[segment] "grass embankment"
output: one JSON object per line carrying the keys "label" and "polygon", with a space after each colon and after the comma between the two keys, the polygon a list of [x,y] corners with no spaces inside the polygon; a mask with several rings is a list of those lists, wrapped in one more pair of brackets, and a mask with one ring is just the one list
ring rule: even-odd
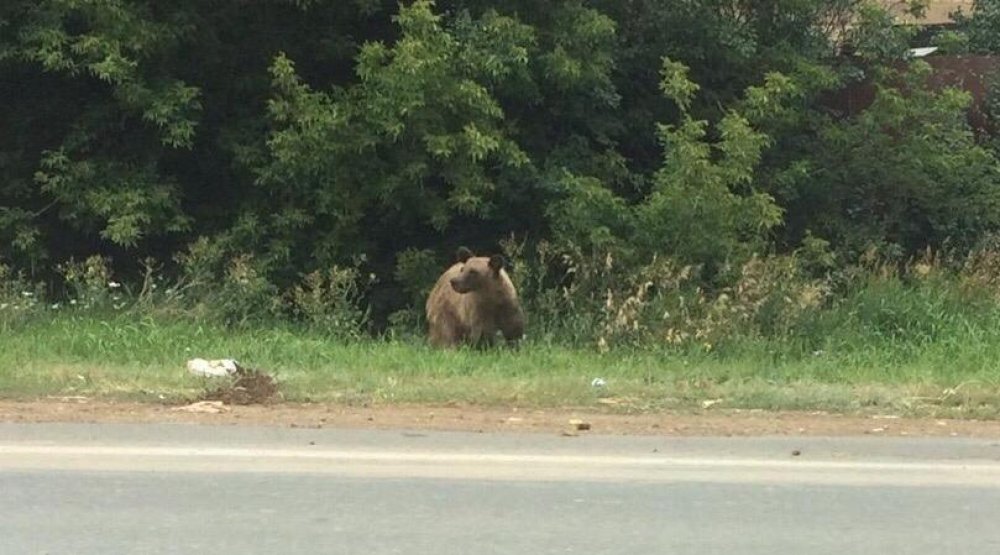
{"label": "grass embankment", "polygon": [[[306,331],[284,328],[241,330],[123,314],[103,316],[66,312],[36,317],[5,331],[0,339],[0,397],[12,398],[79,395],[100,398],[179,402],[196,398],[210,385],[187,372],[184,361],[194,357],[213,358],[234,357],[246,366],[268,371],[279,379],[285,400],[349,403],[463,403],[528,407],[591,406],[618,411],[646,411],[670,409],[735,408],[889,412],[903,414],[989,418],[1000,415],[1000,390],[995,361],[1000,359],[1000,329],[955,329],[933,341],[906,343],[872,336],[859,327],[852,337],[831,337],[822,349],[800,351],[783,342],[763,340],[733,344],[723,352],[614,349],[608,353],[530,341],[516,351],[435,351],[418,340],[338,342]],[[607,385],[597,389],[590,384],[594,378],[603,378]]]}

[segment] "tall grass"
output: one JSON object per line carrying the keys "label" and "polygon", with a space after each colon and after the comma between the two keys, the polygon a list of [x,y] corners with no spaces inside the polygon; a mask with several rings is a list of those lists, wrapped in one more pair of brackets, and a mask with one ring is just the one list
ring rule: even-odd
{"label": "tall grass", "polygon": [[[131,315],[64,314],[41,316],[5,334],[0,349],[0,389],[4,396],[47,395],[78,395],[177,401],[195,397],[209,384],[187,373],[183,362],[192,357],[234,357],[243,364],[268,371],[280,379],[286,399],[362,403],[398,402],[463,403],[533,406],[596,405],[600,399],[613,398],[621,410],[698,408],[703,401],[721,399],[720,407],[845,410],[870,409],[991,416],[1000,404],[1000,391],[994,363],[999,350],[985,338],[997,334],[991,330],[918,345],[904,342],[882,342],[858,335],[852,344],[845,331],[822,348],[808,353],[784,340],[738,341],[721,351],[626,347],[605,353],[531,340],[516,351],[434,350],[417,341],[335,339],[304,329],[278,326],[244,329]],[[590,384],[594,378],[603,378],[608,385],[597,389]]]}
{"label": "tall grass", "polygon": [[[794,258],[753,259],[737,270],[731,283],[710,293],[693,283],[690,270],[662,263],[643,268],[632,281],[598,295],[581,284],[528,292],[526,303],[536,319],[520,349],[433,351],[413,328],[377,340],[353,331],[365,313],[343,305],[348,296],[332,285],[342,278],[311,276],[311,289],[300,288],[293,298],[307,318],[231,319],[236,301],[222,303],[227,311],[214,317],[203,300],[177,300],[176,291],[158,297],[131,293],[110,281],[78,288],[75,297],[60,303],[42,302],[37,291],[8,273],[0,290],[0,396],[83,395],[179,401],[197,396],[209,384],[185,371],[186,359],[234,357],[244,365],[269,371],[279,379],[286,399],[366,403],[394,402],[467,403],[533,406],[596,405],[624,411],[700,407],[706,400],[716,407],[780,409],[865,410],[995,417],[1000,407],[1000,278],[995,277],[1000,258],[979,253],[957,264],[929,258],[901,265],[870,263],[819,278],[801,271]],[[95,270],[89,274],[107,281],[108,275]],[[605,387],[592,386],[593,379],[604,378]],[[576,319],[566,309],[582,311]]]}

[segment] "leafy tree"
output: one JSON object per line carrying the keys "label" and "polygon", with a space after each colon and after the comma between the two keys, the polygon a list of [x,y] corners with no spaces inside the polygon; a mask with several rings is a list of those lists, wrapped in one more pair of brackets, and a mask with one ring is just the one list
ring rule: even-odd
{"label": "leafy tree", "polygon": [[[717,141],[708,136],[708,121],[692,119],[688,112],[699,87],[688,78],[686,65],[665,58],[661,86],[664,95],[676,104],[682,115],[679,125],[661,124],[659,128],[664,151],[663,165],[654,178],[653,190],[637,204],[631,205],[591,179],[567,178],[567,198],[555,204],[552,214],[557,235],[564,244],[584,248],[585,252],[616,251],[620,255],[647,261],[656,255],[672,257],[686,263],[720,264],[730,257],[747,255],[765,239],[768,231],[781,222],[781,210],[769,195],[755,190],[751,177],[770,138],[752,128],[746,116],[734,110],[727,113],[715,127]],[[748,89],[743,108],[748,113],[763,114],[780,108],[782,100],[796,93],[793,84],[781,74],[771,74],[763,86]]]}
{"label": "leafy tree", "polygon": [[[875,242],[908,251],[950,240],[962,245],[997,227],[994,137],[973,137],[961,117],[967,98],[954,90],[931,94],[921,85],[927,71],[918,65],[906,82],[886,71],[899,65],[912,31],[896,26],[885,10],[869,0],[554,0],[541,9],[533,0],[347,0],[177,0],[10,0],[0,4],[0,122],[0,262],[51,279],[56,263],[93,254],[113,255],[116,272],[152,255],[183,276],[193,250],[203,249],[216,277],[236,264],[253,272],[259,301],[307,275],[336,267],[364,282],[377,275],[371,299],[394,310],[420,296],[423,280],[457,244],[493,250],[501,237],[557,245],[580,256],[612,255],[630,272],[659,254],[710,267],[772,247],[795,252],[803,241],[849,252]],[[964,43],[974,52],[995,52],[997,1],[978,0],[975,13],[959,19]],[[867,78],[878,83],[876,103],[866,112],[848,117],[832,113],[823,95]]]}
{"label": "leafy tree", "polygon": [[969,94],[952,88],[935,93],[925,83],[931,70],[925,62],[915,62],[903,76],[887,76],[877,83],[874,103],[862,113],[844,120],[824,122],[817,128],[815,138],[802,145],[802,160],[783,176],[781,198],[787,212],[786,222],[789,232],[802,237],[808,229],[846,251],[857,252],[872,244],[889,246],[907,254],[928,246],[940,246],[949,240],[955,247],[968,247],[985,232],[996,229],[1000,221],[1000,162],[992,152],[979,145],[965,118],[970,99]]}
{"label": "leafy tree", "polygon": [[[0,86],[13,93],[0,109],[0,117],[9,125],[0,142],[0,238],[13,247],[4,257],[27,263],[102,250],[116,253],[129,266],[146,253],[166,257],[190,236],[227,228],[250,180],[243,168],[261,140],[269,83],[266,77],[267,61],[283,46],[294,54],[300,48],[312,54],[306,70],[347,68],[354,53],[350,31],[382,10],[381,2],[370,0],[346,2],[303,2],[290,0],[158,3],[154,2],[50,0],[32,2],[16,0],[0,5]],[[374,36],[383,35],[385,27],[372,24],[365,29]],[[333,79],[349,79],[352,73],[332,71]]]}
{"label": "leafy tree", "polygon": [[13,240],[10,256],[39,260],[46,255],[42,230],[57,221],[80,233],[95,233],[114,244],[131,247],[147,235],[180,231],[189,224],[179,207],[178,183],[156,171],[164,149],[189,149],[192,145],[200,111],[199,90],[160,70],[155,60],[179,46],[185,28],[175,22],[158,20],[146,4],[114,1],[88,2],[53,0],[41,2],[7,2],[0,13],[0,26],[11,30],[0,43],[0,62],[23,88],[21,101],[3,108],[15,134],[2,138],[0,174],[6,178],[0,188],[0,203],[12,205],[0,212],[0,232]]}
{"label": "leafy tree", "polygon": [[[269,253],[286,262],[298,248],[321,264],[347,260],[368,253],[386,254],[391,261],[404,246],[421,246],[425,239],[473,222],[505,218],[510,212],[508,203],[523,184],[524,169],[531,164],[523,150],[508,136],[504,113],[491,91],[493,84],[525,68],[528,50],[535,38],[530,28],[490,11],[477,20],[465,19],[456,30],[446,28],[430,1],[419,1],[402,8],[394,19],[400,28],[400,37],[392,46],[378,41],[365,44],[358,57],[356,85],[327,92],[313,90],[297,76],[291,59],[278,55],[271,68],[275,95],[269,104],[272,126],[267,142],[268,158],[257,168],[257,180],[271,215],[260,222],[270,237]],[[253,207],[255,215],[265,213],[259,207]]]}
{"label": "leafy tree", "polygon": [[975,0],[969,13],[960,12],[953,15],[960,33],[964,35],[963,43],[969,51],[981,54],[995,54],[1000,53],[1000,0]]}

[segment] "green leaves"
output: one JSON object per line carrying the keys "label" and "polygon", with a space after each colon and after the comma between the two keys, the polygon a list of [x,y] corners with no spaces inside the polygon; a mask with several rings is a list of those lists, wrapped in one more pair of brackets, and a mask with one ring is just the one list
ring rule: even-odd
{"label": "green leaves", "polygon": [[62,150],[45,153],[42,166],[35,176],[36,181],[44,192],[54,198],[60,206],[61,216],[84,229],[97,228],[101,237],[121,246],[132,247],[149,234],[183,231],[190,223],[181,213],[174,184],[162,181],[152,168],[96,160],[74,161]]}
{"label": "green leaves", "polygon": [[[916,63],[903,83],[888,71],[902,59],[909,36],[882,8],[857,0],[681,1],[553,0],[540,9],[534,0],[418,0],[400,3],[365,0],[180,1],[116,0],[11,0],[0,4],[0,83],[13,93],[0,108],[0,240],[13,246],[2,254],[16,266],[35,265],[51,252],[83,258],[96,249],[125,250],[119,261],[169,252],[204,235],[227,256],[252,254],[254,270],[289,283],[314,270],[364,262],[390,291],[398,253],[412,252],[421,272],[460,242],[487,251],[501,236],[548,243],[551,256],[609,255],[623,272],[669,256],[672,263],[726,267],[755,251],[793,251],[808,242],[838,256],[869,243],[892,244],[902,252],[950,240],[962,245],[999,227],[997,157],[963,123],[969,96],[953,90],[927,94],[928,67]],[[951,39],[957,49],[991,52],[996,0],[982,0]],[[862,114],[838,115],[825,99],[844,85],[876,75],[876,102]],[[816,255],[815,268],[829,268],[827,257]],[[854,56],[838,56],[846,42]]]}
{"label": "green leaves", "polygon": [[142,113],[142,119],[153,124],[160,130],[162,144],[174,148],[188,148],[192,146],[197,126],[198,113],[201,109],[199,88],[186,85],[183,81],[169,80],[155,83],[153,89],[148,89],[138,86],[120,89],[127,103],[140,108]]}
{"label": "green leaves", "polygon": [[571,246],[586,253],[595,255],[611,252],[631,252],[628,241],[637,233],[635,210],[596,179],[576,176],[566,172],[559,181],[564,192],[562,199],[552,204],[548,211],[556,239],[565,247]]}
{"label": "green leaves", "polygon": [[970,10],[961,12],[956,19],[959,36],[951,36],[951,41],[961,43],[964,48],[975,53],[984,54],[1000,54],[1000,0],[975,0]]}
{"label": "green leaves", "polygon": [[122,106],[153,124],[160,134],[163,144],[175,148],[191,146],[201,106],[198,102],[200,90],[177,80],[152,77],[148,62],[175,47],[186,28],[155,20],[146,4],[109,0],[95,1],[48,0],[40,2],[22,2],[22,18],[18,43],[5,57],[38,64],[45,70],[74,76],[87,75],[111,86]]}
{"label": "green leaves", "polygon": [[[402,8],[394,20],[400,27],[400,37],[394,44],[368,43],[361,48],[356,69],[359,84],[331,93],[317,92],[300,82],[289,59],[279,56],[271,67],[276,96],[268,103],[274,126],[268,141],[271,161],[258,171],[260,184],[283,191],[284,202],[311,207],[316,217],[332,218],[335,242],[342,245],[341,257],[364,246],[348,238],[359,238],[366,232],[359,227],[364,216],[375,221],[406,221],[443,230],[457,213],[484,217],[493,205],[497,176],[528,163],[527,155],[503,132],[503,111],[489,90],[489,81],[524,66],[531,35],[512,20],[490,12],[479,21],[465,19],[458,34],[445,28],[431,1],[419,1]],[[492,40],[515,41],[495,45]]]}
{"label": "green leaves", "polygon": [[[565,242],[603,251],[616,250],[648,260],[658,256],[667,256],[691,263],[721,263],[731,256],[748,254],[763,242],[766,233],[781,222],[782,211],[768,194],[755,192],[750,186],[763,150],[770,142],[766,135],[753,129],[747,118],[735,111],[728,112],[715,127],[716,141],[708,137],[709,121],[693,119],[687,112],[698,86],[687,79],[687,67],[665,58],[662,89],[682,110],[680,124],[661,124],[658,128],[664,151],[663,165],[655,175],[652,192],[632,207],[594,181],[581,178],[571,179],[568,199],[558,204],[553,216],[555,228]],[[761,114],[780,106],[780,102],[792,89],[780,75],[773,75],[765,87],[749,90],[747,103]]]}
{"label": "green leaves", "polygon": [[459,59],[468,73],[475,76],[478,82],[494,84],[526,68],[530,53],[537,43],[534,28],[521,22],[514,18],[501,15],[493,9],[487,11],[479,18],[474,20],[467,12],[461,12],[455,20],[453,34],[459,42],[468,45],[459,52]]}
{"label": "green leaves", "polygon": [[557,89],[568,90],[586,87],[603,93],[604,98],[614,96],[614,87],[610,78],[610,71],[615,63],[610,46],[615,40],[616,25],[614,21],[598,11],[584,7],[575,1],[554,5],[552,33],[552,49],[540,57],[546,76]]}
{"label": "green leaves", "polygon": [[[903,59],[907,53],[908,40],[917,32],[914,25],[896,25],[894,16],[884,7],[872,2],[863,2],[857,13],[857,22],[848,29],[847,41],[853,48],[856,55],[867,61],[883,64]],[[919,13],[921,2],[910,2],[912,12]]]}
{"label": "green leaves", "polygon": [[[750,120],[739,111],[731,110],[722,117],[714,130],[719,138],[715,143],[705,140],[709,122],[693,120],[686,112],[697,86],[687,81],[685,67],[668,59],[664,61],[664,90],[682,109],[682,124],[678,126],[662,125],[659,130],[665,153],[664,166],[656,175],[653,193],[639,212],[640,225],[651,249],[664,248],[682,260],[694,262],[720,262],[736,254],[748,255],[749,251],[761,245],[767,232],[782,222],[782,210],[770,195],[755,191],[751,186],[764,149],[770,144],[770,137],[752,127]],[[784,102],[795,95],[796,89],[786,77],[772,72],[763,86],[748,88],[742,108],[758,119],[765,119],[773,113],[784,109]]]}
{"label": "green leaves", "polygon": [[927,247],[947,244],[960,249],[969,248],[984,234],[1000,225],[1000,163],[995,154],[979,145],[965,118],[971,96],[957,89],[931,90],[926,85],[931,69],[925,62],[914,62],[904,75],[889,75],[876,84],[874,103],[859,115],[840,121],[823,123],[817,130],[816,139],[806,143],[803,155],[810,170],[795,179],[794,200],[788,208],[796,217],[792,224],[809,229],[847,251],[857,253],[875,244],[908,253]]}
{"label": "green leaves", "polygon": [[666,97],[674,101],[682,111],[689,111],[694,96],[700,88],[697,84],[690,80],[688,76],[688,66],[665,57],[663,58],[662,79],[660,88]]}

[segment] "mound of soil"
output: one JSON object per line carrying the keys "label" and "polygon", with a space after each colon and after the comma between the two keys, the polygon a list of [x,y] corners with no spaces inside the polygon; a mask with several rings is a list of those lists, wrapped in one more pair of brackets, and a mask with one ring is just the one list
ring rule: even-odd
{"label": "mound of soil", "polygon": [[200,399],[208,401],[220,401],[228,405],[239,405],[266,404],[280,400],[278,383],[272,376],[261,370],[237,366],[236,371],[226,383],[206,392]]}

